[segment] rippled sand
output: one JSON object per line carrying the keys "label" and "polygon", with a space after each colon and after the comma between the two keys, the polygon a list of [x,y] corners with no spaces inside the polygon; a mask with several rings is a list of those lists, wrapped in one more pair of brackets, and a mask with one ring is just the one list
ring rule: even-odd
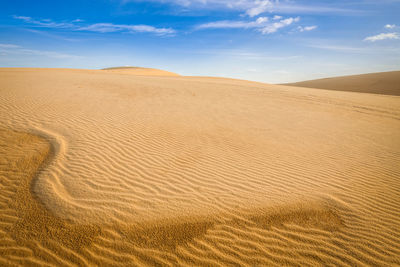
{"label": "rippled sand", "polygon": [[172,76],[148,76],[104,70],[30,69],[0,69],[0,189],[0,264],[107,265],[227,265],[231,264],[250,265],[391,265],[400,264],[400,97],[280,86],[228,79]]}

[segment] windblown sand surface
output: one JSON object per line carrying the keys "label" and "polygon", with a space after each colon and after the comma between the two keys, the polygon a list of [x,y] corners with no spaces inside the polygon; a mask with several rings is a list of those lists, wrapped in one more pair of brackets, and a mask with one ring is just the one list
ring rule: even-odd
{"label": "windblown sand surface", "polygon": [[0,69],[0,261],[0,265],[145,265],[361,265],[400,265],[400,97],[299,88],[217,78],[137,76],[98,70],[34,69]]}
{"label": "windblown sand surface", "polygon": [[126,74],[144,76],[180,76],[177,74],[172,72],[156,69],[149,68],[135,67],[115,67],[111,68],[107,68],[102,70],[104,71],[113,73]]}
{"label": "windblown sand surface", "polygon": [[300,82],[288,84],[285,85],[293,86],[324,89],[346,91],[379,94],[400,96],[400,71],[395,71],[391,72],[387,72],[366,74],[349,76],[337,77],[314,80]]}

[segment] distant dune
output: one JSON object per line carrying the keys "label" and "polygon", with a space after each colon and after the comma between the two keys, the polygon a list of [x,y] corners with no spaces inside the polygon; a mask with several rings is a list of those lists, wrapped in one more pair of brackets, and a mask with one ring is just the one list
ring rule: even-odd
{"label": "distant dune", "polygon": [[120,71],[154,73],[147,69],[125,69],[97,70],[0,68],[0,266],[303,266],[400,266],[400,97],[274,85],[220,78],[144,75],[121,75]]}
{"label": "distant dune", "polygon": [[110,67],[112,68],[108,68],[102,69],[105,71],[115,73],[127,74],[143,76],[178,76],[180,75],[172,72],[156,69],[151,68],[135,67]]}
{"label": "distant dune", "polygon": [[366,74],[347,76],[327,78],[307,81],[285,84],[286,85],[301,87],[324,89],[343,91],[359,92],[364,93],[369,93],[400,96],[400,71],[394,71],[388,72]]}

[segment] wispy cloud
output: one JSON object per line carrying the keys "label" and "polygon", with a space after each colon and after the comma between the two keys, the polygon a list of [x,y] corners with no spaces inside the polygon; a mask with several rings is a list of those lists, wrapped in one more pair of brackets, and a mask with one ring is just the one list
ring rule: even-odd
{"label": "wispy cloud", "polygon": [[[288,14],[297,14],[320,13],[320,14],[331,13],[347,15],[353,14],[362,12],[359,10],[355,10],[328,5],[317,5],[313,3],[302,5],[293,3],[293,1],[265,0],[148,0],[151,2],[155,2],[177,6],[181,6],[186,10],[197,10],[201,9],[206,10],[219,10],[223,9],[241,12],[250,17],[254,17],[267,12],[278,12]],[[120,0],[124,3],[133,2],[138,2],[143,0]]]}
{"label": "wispy cloud", "polygon": [[266,17],[259,17],[257,20],[253,21],[236,21],[228,20],[218,21],[201,24],[197,26],[196,25],[196,29],[205,29],[232,28],[245,28],[243,29],[252,28],[258,28],[265,27],[266,23],[268,22],[268,18]]}
{"label": "wispy cloud", "polygon": [[283,19],[278,22],[275,22],[266,26],[260,30],[263,34],[269,34],[277,32],[280,29],[288,26],[294,23],[299,21],[301,19],[298,17],[294,18],[291,18]]}
{"label": "wispy cloud", "polygon": [[59,59],[74,59],[81,58],[81,56],[79,56],[68,54],[51,51],[42,50],[28,49],[18,45],[12,44],[0,44],[0,52],[4,54],[9,54],[30,55],[42,56]]}
{"label": "wispy cloud", "polygon": [[[186,9],[202,9],[217,10],[226,9],[238,11],[250,17],[254,17],[271,10],[280,0],[150,0],[150,2],[156,2],[178,6],[182,6]],[[123,3],[134,2],[138,2],[142,0],[122,0]]]}
{"label": "wispy cloud", "polygon": [[273,5],[272,1],[266,0],[257,0],[255,1],[254,2],[254,6],[252,7],[248,7],[246,11],[246,14],[251,17],[253,17],[261,14],[269,10],[273,7]]}
{"label": "wispy cloud", "polygon": [[16,19],[24,21],[27,23],[39,26],[51,28],[71,28],[75,26],[73,23],[69,22],[60,22],[62,23],[53,22],[53,21],[49,19],[37,20],[27,16],[18,16],[14,15],[13,18]]}
{"label": "wispy cloud", "polygon": [[383,40],[392,39],[400,39],[399,35],[396,33],[383,33],[376,35],[367,37],[363,40],[365,41],[374,42]]}
{"label": "wispy cloud", "polygon": [[153,26],[147,25],[127,25],[123,24],[103,23],[99,23],[83,25],[81,19],[76,19],[70,22],[55,22],[49,19],[44,19],[40,20],[34,19],[30,17],[24,16],[12,16],[16,19],[21,20],[27,23],[41,27],[50,28],[56,28],[69,29],[75,31],[85,31],[105,33],[114,32],[123,32],[123,31],[132,33],[136,32],[143,33],[152,33],[158,35],[173,36],[176,32],[173,28],[158,28]]}
{"label": "wispy cloud", "polygon": [[302,27],[304,26],[299,26],[298,29],[300,32],[309,31],[311,31],[317,29],[317,26],[315,25],[311,26],[306,26]]}
{"label": "wispy cloud", "polygon": [[300,19],[299,17],[282,19],[278,21],[273,22],[269,22],[269,19],[266,17],[260,17],[253,21],[234,21],[230,20],[218,21],[201,24],[195,27],[196,30],[203,29],[230,29],[235,28],[240,29],[257,28],[257,30],[264,34],[269,34],[277,32],[280,29],[288,26],[294,23],[299,21]]}
{"label": "wispy cloud", "polygon": [[177,32],[173,29],[169,28],[157,28],[152,26],[146,25],[127,25],[108,23],[95,23],[97,24],[92,24],[87,26],[81,27],[76,28],[75,30],[82,31],[88,31],[104,33],[113,32],[122,32],[120,31],[136,32],[153,33],[159,35],[172,35],[176,33]]}
{"label": "wispy cloud", "polygon": [[394,24],[386,24],[384,27],[387,29],[393,29],[397,26]]}
{"label": "wispy cloud", "polygon": [[276,4],[271,10],[274,12],[285,14],[327,14],[348,15],[363,14],[363,11],[359,10],[350,9],[343,7],[337,7],[337,5],[333,6],[327,5],[317,5],[313,3],[303,5],[297,4],[292,3],[294,2],[288,1],[281,1]]}

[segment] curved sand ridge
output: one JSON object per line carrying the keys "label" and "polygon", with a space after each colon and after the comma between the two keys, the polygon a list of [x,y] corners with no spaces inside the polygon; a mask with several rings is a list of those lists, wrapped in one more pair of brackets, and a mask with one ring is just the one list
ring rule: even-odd
{"label": "curved sand ridge", "polygon": [[285,85],[302,87],[335,90],[355,92],[369,93],[400,96],[400,71],[394,71],[390,72],[374,73],[366,74],[336,77],[313,80],[299,82],[286,84]]}
{"label": "curved sand ridge", "polygon": [[[191,222],[166,222],[139,227],[137,225],[119,224],[107,226],[100,224],[84,225],[61,219],[45,209],[42,203],[32,194],[31,189],[35,184],[40,164],[44,165],[45,160],[48,165],[61,150],[50,146],[43,138],[30,134],[5,130],[0,130],[0,151],[3,156],[0,168],[0,176],[2,180],[0,205],[4,207],[0,213],[0,239],[3,248],[0,252],[0,262],[4,265],[20,264],[25,265],[45,265],[49,264],[64,265],[76,264],[80,265],[97,264],[102,265],[106,263],[116,265],[123,255],[121,251],[101,251],[101,256],[96,257],[95,240],[104,248],[108,245],[103,241],[111,237],[111,243],[122,242],[122,248],[132,255],[123,262],[123,264],[163,263],[140,251],[136,247],[156,249],[166,253],[176,250],[177,246],[186,244],[194,239],[202,236],[218,222],[207,219]],[[269,210],[266,215],[261,212],[254,216],[248,218],[250,222],[261,228],[292,222],[303,224],[322,226],[328,229],[333,229],[341,223],[336,215],[320,207],[308,205],[307,210],[300,206],[285,207],[284,210]],[[246,222],[235,219],[222,223],[227,225],[243,227]],[[177,264],[179,258],[192,257],[187,255],[178,253],[171,263]],[[124,237],[115,238],[115,235],[109,236],[109,232],[123,233]]]}
{"label": "curved sand ridge", "polygon": [[55,158],[40,174],[32,190],[49,211],[62,221],[71,220],[72,224],[96,226],[101,231],[79,250],[55,240],[54,246],[43,249],[53,256],[53,262],[105,263],[216,264],[314,264],[331,262],[338,265],[370,264],[379,265],[399,263],[399,168],[399,98],[283,87],[223,79],[178,77],[134,77],[97,71],[4,69],[0,73],[0,127],[30,131],[40,129],[61,147]]}
{"label": "curved sand ridge", "polygon": [[[39,168],[45,168],[57,153],[43,138],[30,134],[5,130],[0,130],[0,151],[3,156],[0,162],[1,192],[0,204],[3,208],[0,212],[0,262],[3,266],[16,264],[33,266],[34,265],[91,265],[95,264],[102,265],[106,264],[115,265],[140,264],[138,265],[168,263],[153,256],[156,251],[169,255],[174,252],[171,263],[175,265],[183,261],[187,257],[192,258],[192,255],[181,254],[176,251],[178,245],[182,247],[195,238],[201,238],[208,230],[213,228],[217,222],[203,219],[195,222],[166,222],[139,227],[137,225],[119,224],[108,226],[100,224],[85,225],[61,219],[45,209],[42,203],[32,194],[31,189],[35,183]],[[322,226],[328,229],[332,229],[340,224],[336,215],[316,206],[306,211],[301,206],[285,207],[285,211],[277,210],[269,210],[267,214],[258,213],[256,217],[248,217],[251,222],[261,228],[292,222],[303,224]],[[245,223],[236,219],[222,223],[233,227],[239,225],[243,227]],[[110,248],[106,246],[110,244],[115,244]],[[150,254],[146,249],[153,249]],[[123,234],[116,238],[119,232]],[[99,245],[102,249],[98,250]]]}

